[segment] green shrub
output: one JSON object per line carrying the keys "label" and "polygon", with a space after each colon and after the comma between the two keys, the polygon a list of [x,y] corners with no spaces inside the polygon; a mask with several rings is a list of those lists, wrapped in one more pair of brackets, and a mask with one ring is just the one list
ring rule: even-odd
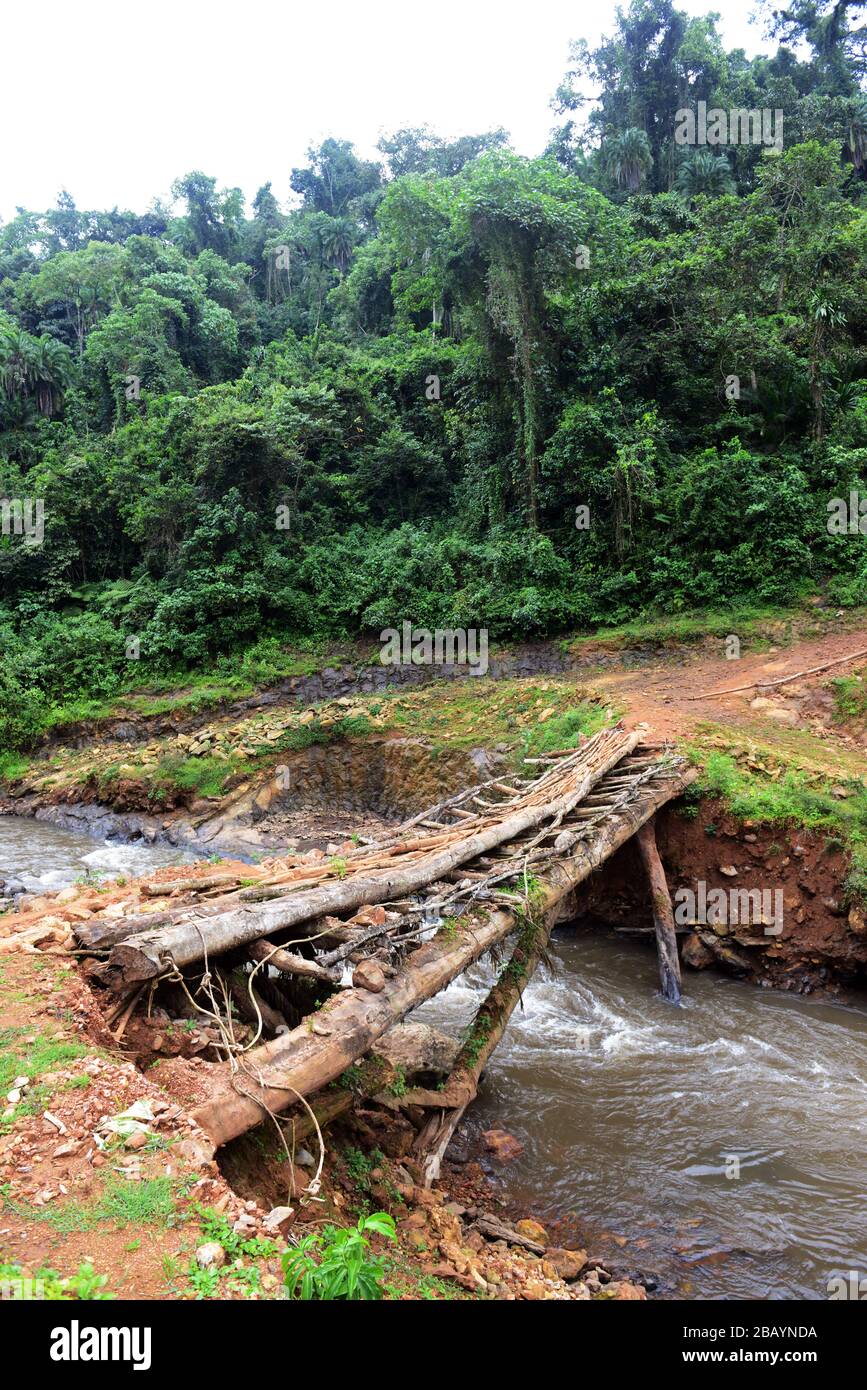
{"label": "green shrub", "polygon": [[359,1218],[356,1228],[346,1229],[327,1226],[322,1231],[303,1238],[295,1248],[288,1251],[282,1257],[285,1284],[291,1298],[303,1301],[380,1300],[385,1292],[382,1282],[384,1263],[381,1257],[371,1255],[367,1233],[378,1234],[392,1241],[396,1239],[394,1219],[385,1213],[380,1212]]}

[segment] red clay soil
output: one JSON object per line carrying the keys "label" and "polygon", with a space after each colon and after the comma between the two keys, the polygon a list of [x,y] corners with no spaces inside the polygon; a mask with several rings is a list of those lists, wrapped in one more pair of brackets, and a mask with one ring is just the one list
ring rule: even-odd
{"label": "red clay soil", "polygon": [[[844,852],[824,835],[808,830],[791,831],[736,821],[720,803],[704,799],[691,816],[678,808],[666,808],[657,816],[657,840],[672,895],[680,888],[696,889],[699,879],[710,889],[781,889],[784,919],[780,935],[765,935],[762,924],[715,928],[705,925],[697,932],[679,935],[679,948],[687,969],[714,966],[777,988],[805,993],[836,990],[842,986],[863,987],[867,980],[867,922],[861,909],[845,905],[843,890],[848,865]],[[650,922],[650,905],[636,848],[631,841],[615,854],[578,892],[569,909],[620,928],[634,928],[637,922]]]}
{"label": "red clay soil", "polygon": [[[781,696],[787,689],[786,685],[767,692],[757,688],[715,699],[704,693],[771,680],[808,670],[867,648],[867,627],[802,641],[776,651],[743,655],[740,659],[712,658],[703,653],[681,665],[645,666],[630,669],[612,668],[593,678],[593,688],[627,705],[626,723],[631,727],[641,722],[649,723],[658,738],[684,737],[702,722],[741,722],[751,719],[749,701],[757,695]],[[829,676],[844,676],[866,660],[862,657],[858,663],[843,663],[831,669]],[[813,683],[823,677],[812,677]]]}

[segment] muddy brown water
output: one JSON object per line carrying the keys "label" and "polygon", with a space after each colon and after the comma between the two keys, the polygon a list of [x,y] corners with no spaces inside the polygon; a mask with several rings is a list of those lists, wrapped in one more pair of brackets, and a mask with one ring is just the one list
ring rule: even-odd
{"label": "muddy brown water", "polygon": [[[658,997],[654,953],[642,944],[564,927],[554,937],[549,962],[538,969],[492,1060],[467,1124],[472,1134],[504,1127],[523,1141],[524,1154],[506,1166],[491,1163],[492,1176],[515,1208],[548,1221],[560,1244],[582,1243],[624,1272],[638,1271],[654,1280],[663,1296],[691,1298],[825,1298],[829,1278],[855,1270],[867,1276],[867,1001],[848,1005],[777,993],[711,973],[685,972],[685,1007],[675,1008]],[[32,819],[4,816],[0,818],[0,878],[16,877],[35,890],[67,884],[87,871],[134,876],[189,857],[171,846],[102,842]],[[459,1036],[495,976],[492,967],[481,964],[413,1015]]]}
{"label": "muddy brown water", "polygon": [[[624,1270],[651,1274],[662,1296],[693,1298],[826,1298],[828,1278],[854,1269],[867,1274],[867,1008],[796,997],[707,973],[685,973],[685,1007],[673,1007],[658,996],[654,953],[641,944],[564,928],[554,938],[550,964],[538,969],[489,1066],[469,1121],[469,1129],[504,1128],[521,1140],[525,1152],[509,1165],[490,1164],[496,1181],[518,1209],[555,1223],[558,1243],[579,1240]],[[413,1015],[456,1034],[467,1025],[494,975],[479,966]]]}

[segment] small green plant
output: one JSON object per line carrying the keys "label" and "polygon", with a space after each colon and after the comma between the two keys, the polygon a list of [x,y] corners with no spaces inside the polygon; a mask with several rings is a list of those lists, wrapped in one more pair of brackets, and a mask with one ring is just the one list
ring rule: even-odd
{"label": "small green plant", "polygon": [[295,1249],[287,1251],[282,1258],[285,1285],[291,1298],[301,1301],[371,1301],[383,1299],[385,1291],[383,1284],[384,1262],[382,1258],[371,1254],[368,1234],[378,1234],[392,1241],[396,1240],[394,1219],[382,1211],[359,1218],[356,1228],[345,1229],[328,1226],[322,1231],[303,1238]]}
{"label": "small green plant", "polygon": [[350,1178],[362,1192],[368,1192],[370,1185],[370,1173],[384,1157],[379,1149],[372,1150],[370,1155],[366,1155],[363,1151],[356,1147],[348,1146],[344,1151],[347,1173]]}
{"label": "small green plant", "polygon": [[108,1275],[97,1275],[91,1263],[85,1261],[79,1265],[78,1272],[64,1278],[56,1270],[46,1267],[36,1270],[32,1276],[27,1275],[19,1264],[0,1264],[0,1285],[11,1285],[13,1301],[37,1298],[41,1301],[103,1301],[114,1300],[116,1296],[106,1290]]}
{"label": "small green plant", "polygon": [[100,888],[102,885],[102,873],[89,867],[76,877],[74,881],[76,885],[88,888]]}
{"label": "small green plant", "polygon": [[395,1078],[388,1088],[391,1094],[397,1098],[404,1096],[408,1090],[405,1072],[402,1067],[396,1067]]}

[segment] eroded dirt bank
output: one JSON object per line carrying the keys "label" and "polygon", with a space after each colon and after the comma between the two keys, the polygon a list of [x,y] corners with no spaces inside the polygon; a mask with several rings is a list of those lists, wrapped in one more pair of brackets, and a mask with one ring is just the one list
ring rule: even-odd
{"label": "eroded dirt bank", "polygon": [[545,1300],[638,1299],[646,1291],[584,1251],[557,1248],[537,1222],[498,1216],[503,1199],[494,1196],[477,1164],[464,1169],[452,1188],[426,1189],[406,1152],[406,1121],[396,1121],[386,1109],[360,1104],[328,1132],[323,1168],[304,1145],[294,1146],[294,1164],[273,1127],[265,1126],[221,1154],[218,1167],[207,1139],[186,1116],[190,1105],[208,1091],[207,1063],[193,1055],[140,1064],[136,1053],[120,1051],[86,983],[58,957],[12,954],[0,961],[0,1028],[5,1106],[0,1125],[0,1267],[5,1277],[31,1276],[64,1283],[66,1297],[86,1296],[95,1276],[118,1298],[278,1298],[282,1282],[280,1253],[328,1220],[342,1226],[370,1208],[392,1212],[397,1222],[398,1242],[375,1241],[384,1256],[387,1297],[398,1299],[480,1298]]}
{"label": "eroded dirt bank", "polygon": [[[825,835],[809,829],[796,830],[736,819],[717,798],[703,798],[685,806],[663,808],[657,819],[657,838],[672,894],[688,889],[700,903],[702,883],[707,897],[716,889],[726,894],[729,920],[696,922],[691,899],[684,898],[678,930],[680,952],[686,969],[718,968],[768,987],[807,993],[817,990],[864,989],[867,984],[867,921],[862,906],[852,901],[847,885],[850,859],[843,848]],[[652,941],[647,892],[637,848],[629,842],[563,907],[564,916],[587,931],[603,926]],[[764,895],[765,914],[754,896],[756,892]],[[732,903],[739,909],[740,921],[732,921]]]}

